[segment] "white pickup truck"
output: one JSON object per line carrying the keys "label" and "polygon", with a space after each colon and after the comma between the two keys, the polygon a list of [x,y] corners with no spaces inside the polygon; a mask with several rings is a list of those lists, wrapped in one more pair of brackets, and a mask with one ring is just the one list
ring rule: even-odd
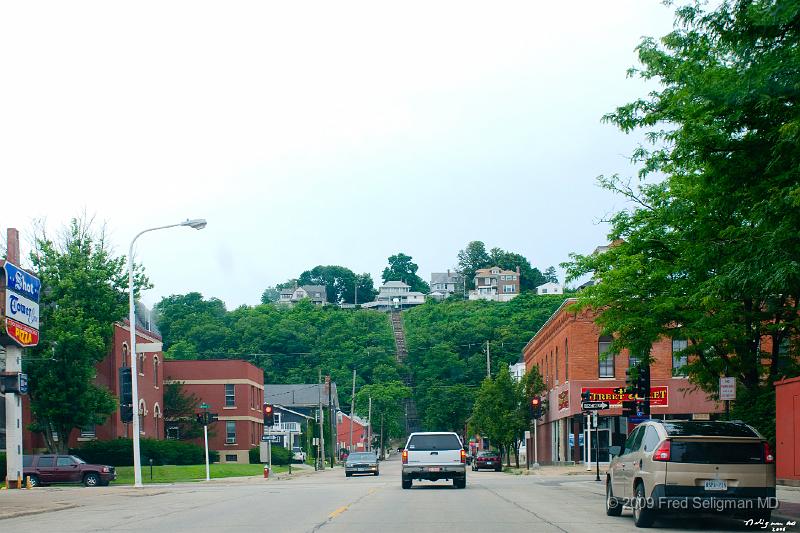
{"label": "white pickup truck", "polygon": [[436,481],[442,479],[452,479],[454,487],[462,489],[466,487],[466,454],[461,441],[456,433],[448,432],[427,432],[423,433],[411,433],[402,452],[402,489],[410,489],[414,479]]}

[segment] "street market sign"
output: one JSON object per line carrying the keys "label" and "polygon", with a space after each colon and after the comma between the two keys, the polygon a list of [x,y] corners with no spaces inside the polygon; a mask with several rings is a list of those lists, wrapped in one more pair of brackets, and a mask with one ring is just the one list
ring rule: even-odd
{"label": "street market sign", "polygon": [[6,332],[18,345],[28,347],[37,345],[39,340],[39,300],[41,289],[41,284],[39,279],[11,263],[5,262],[4,267],[6,287],[4,308]]}
{"label": "street market sign", "polygon": [[[623,401],[636,401],[635,394],[625,392],[618,387],[582,387],[581,392],[590,391],[590,402],[608,402],[611,408],[621,407]],[[650,406],[668,406],[668,386],[653,386],[650,390]]]}

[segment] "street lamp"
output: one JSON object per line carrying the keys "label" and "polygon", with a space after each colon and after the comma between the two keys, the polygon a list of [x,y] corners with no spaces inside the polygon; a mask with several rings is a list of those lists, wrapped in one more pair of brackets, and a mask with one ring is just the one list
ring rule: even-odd
{"label": "street lamp", "polygon": [[140,439],[138,385],[136,342],[136,329],[134,299],[133,247],[137,239],[145,233],[158,230],[181,226],[186,226],[199,230],[204,228],[207,223],[205,219],[186,220],[180,223],[146,229],[137,234],[131,242],[128,257],[129,301],[129,315],[132,388],[132,406],[134,410],[133,423],[133,449],[134,471],[134,486],[139,488],[143,487],[142,480],[140,454]]}

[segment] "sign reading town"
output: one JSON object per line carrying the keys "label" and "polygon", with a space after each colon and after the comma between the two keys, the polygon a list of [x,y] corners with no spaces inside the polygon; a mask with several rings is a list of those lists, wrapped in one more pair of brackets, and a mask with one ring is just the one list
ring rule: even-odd
{"label": "sign reading town", "polygon": [[6,279],[5,312],[6,332],[19,345],[25,347],[37,345],[39,340],[39,301],[41,286],[39,279],[7,261],[4,265]]}
{"label": "sign reading town", "polygon": [[[621,391],[619,387],[582,387],[582,392],[590,391],[590,402],[607,402],[610,406],[610,408],[621,407],[623,401],[633,401],[637,398],[632,394]],[[668,406],[668,386],[652,386],[650,390],[650,406]]]}

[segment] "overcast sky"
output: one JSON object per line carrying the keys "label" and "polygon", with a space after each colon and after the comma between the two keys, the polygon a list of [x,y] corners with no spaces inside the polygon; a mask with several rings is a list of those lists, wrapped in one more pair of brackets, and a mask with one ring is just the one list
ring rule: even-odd
{"label": "overcast sky", "polygon": [[662,36],[672,28],[672,12],[656,0],[479,2],[370,2],[7,2],[0,13],[0,176],[3,185],[0,227],[16,227],[28,234],[33,219],[44,217],[53,229],[85,210],[107,224],[117,252],[124,255],[132,237],[141,229],[202,217],[209,221],[204,231],[179,228],[148,234],[137,241],[138,256],[155,286],[143,297],[150,306],[166,295],[196,291],[223,299],[229,307],[258,303],[263,289],[319,264],[336,264],[372,274],[377,286],[388,256],[401,251],[414,257],[423,278],[456,265],[456,254],[470,239],[524,254],[541,270],[605,242],[608,228],[598,220],[625,204],[596,185],[598,174],[634,174],[627,157],[638,140],[600,122],[602,115],[650,90],[640,80],[626,79],[626,69],[637,62],[634,49],[643,35]]}

